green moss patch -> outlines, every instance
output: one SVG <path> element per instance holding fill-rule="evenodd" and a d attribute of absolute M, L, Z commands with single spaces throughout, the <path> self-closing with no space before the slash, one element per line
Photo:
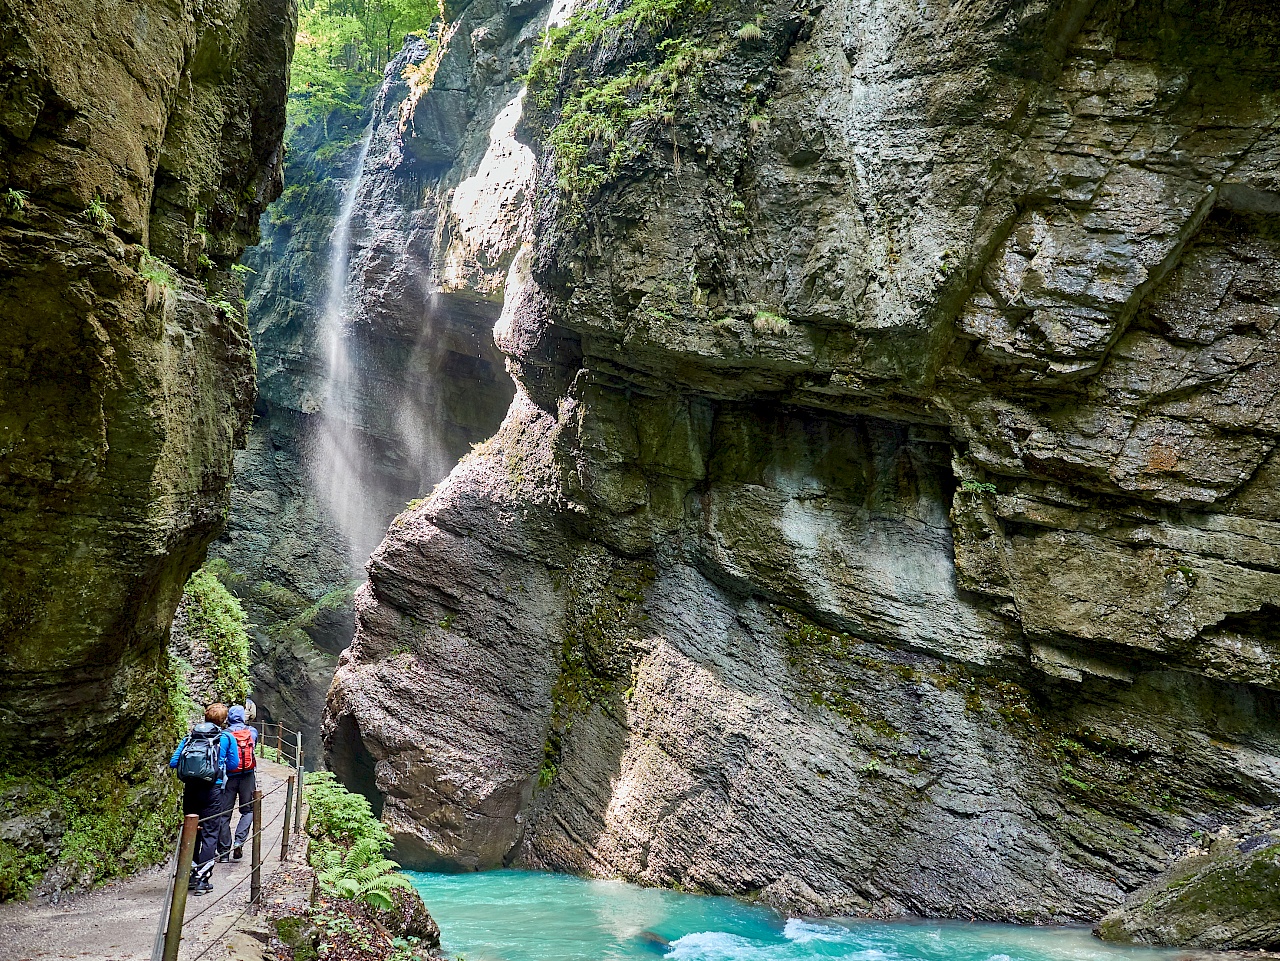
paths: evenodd
<path fill-rule="evenodd" d="M 699 45 L 695 28 L 715 7 L 709 0 L 632 0 L 609 16 L 596 7 L 578 11 L 561 27 L 550 29 L 527 74 L 534 119 L 544 143 L 552 150 L 559 187 L 578 213 L 586 197 L 617 176 L 624 165 L 641 153 L 657 125 L 674 123 L 674 103 L 681 92 L 696 88 L 703 67 L 723 55 L 724 48 Z M 612 66 L 610 74 L 599 76 L 596 55 L 613 41 L 631 53 Z"/>
<path fill-rule="evenodd" d="M 164 860 L 173 845 L 178 827 L 177 781 L 168 776 L 167 759 L 173 745 L 174 720 L 167 714 L 168 700 L 157 710 L 157 723 L 122 747 L 107 752 L 85 751 L 85 763 L 59 770 L 48 767 L 0 777 L 0 802 L 5 818 L 28 825 L 22 842 L 0 841 L 0 901 L 26 897 L 52 867 L 59 876 L 59 886 L 95 884 L 131 873 Z"/>
<path fill-rule="evenodd" d="M 250 646 L 247 617 L 238 599 L 228 591 L 212 569 L 206 566 L 195 573 L 186 586 L 187 606 L 187 628 L 192 637 L 211 652 L 213 659 L 213 683 L 219 697 L 228 703 L 242 702 L 249 692 Z"/>
<path fill-rule="evenodd" d="M 587 713 L 593 706 L 624 696 L 632 684 L 633 657 L 628 644 L 629 635 L 644 621 L 643 605 L 647 590 L 656 578 L 656 570 L 648 563 L 618 566 L 604 573 L 602 585 L 592 576 L 570 586 L 568 609 L 559 656 L 560 670 L 552 689 L 552 717 L 538 779 L 539 787 L 547 787 L 558 773 L 564 738 L 572 728 L 575 718 Z"/>

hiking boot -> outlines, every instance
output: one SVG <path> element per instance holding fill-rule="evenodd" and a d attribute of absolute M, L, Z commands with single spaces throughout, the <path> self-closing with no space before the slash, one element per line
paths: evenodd
<path fill-rule="evenodd" d="M 243 845 L 236 845 L 233 850 L 233 855 L 234 860 L 238 861 L 243 858 Z"/>
<path fill-rule="evenodd" d="M 226 852 L 218 855 L 216 859 L 217 863 L 229 863 L 230 859 L 230 853 Z"/>
<path fill-rule="evenodd" d="M 207 880 L 202 882 L 199 882 L 189 890 L 192 895 L 199 896 L 213 892 L 213 885 Z"/>

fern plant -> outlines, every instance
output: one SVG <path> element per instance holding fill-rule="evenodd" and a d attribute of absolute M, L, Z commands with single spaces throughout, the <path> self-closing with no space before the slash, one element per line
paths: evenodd
<path fill-rule="evenodd" d="M 116 224 L 115 219 L 100 196 L 96 195 L 82 214 L 85 218 L 104 232 L 112 230 Z"/>
<path fill-rule="evenodd" d="M 14 188 L 10 188 L 5 191 L 3 199 L 4 205 L 11 213 L 21 213 L 30 205 L 30 196 L 28 192 Z"/>
<path fill-rule="evenodd" d="M 388 910 L 394 907 L 392 894 L 396 888 L 412 890 L 412 884 L 405 875 L 398 873 L 399 864 L 382 856 L 382 845 L 377 838 L 363 838 L 345 851 L 339 848 L 330 849 L 324 854 L 318 879 L 322 889 L 333 896 L 363 902 L 373 907 Z"/>

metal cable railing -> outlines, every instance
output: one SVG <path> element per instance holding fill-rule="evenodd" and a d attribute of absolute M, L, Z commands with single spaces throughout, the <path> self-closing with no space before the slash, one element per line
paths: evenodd
<path fill-rule="evenodd" d="M 252 881 L 252 873 L 246 875 L 212 901 L 207 903 L 196 914 L 184 918 L 184 926 L 190 924 L 209 911 L 242 885 Z M 255 823 L 253 831 L 260 836 L 266 833 L 267 829 L 288 812 L 281 810 L 265 824 L 260 827 Z M 285 830 L 286 825 L 282 825 L 281 832 Z M 263 795 L 264 799 L 268 795 Z"/>
<path fill-rule="evenodd" d="M 206 946 L 190 961 L 200 961 L 217 945 L 221 943 L 226 936 L 254 906 L 258 902 L 251 896 L 241 910 L 222 930 L 218 935 L 208 940 Z M 253 882 L 253 874 L 250 873 L 224 892 L 219 898 L 205 906 L 194 916 L 184 920 L 184 926 L 190 924 L 209 911 L 217 904 L 247 881 Z M 287 815 L 289 809 L 285 808 L 260 828 L 255 824 L 255 833 L 260 842 L 261 836 L 266 833 L 267 828 L 283 815 Z M 288 818 L 281 827 L 280 835 L 288 830 Z M 282 785 L 274 790 L 279 790 Z"/>

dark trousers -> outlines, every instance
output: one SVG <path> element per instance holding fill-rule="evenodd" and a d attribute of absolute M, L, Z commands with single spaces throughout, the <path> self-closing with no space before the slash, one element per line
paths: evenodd
<path fill-rule="evenodd" d="M 241 847 L 246 843 L 253 824 L 252 798 L 256 788 L 256 771 L 250 770 L 245 772 L 229 774 L 222 792 L 223 815 L 220 821 L 217 849 L 219 856 L 229 853 L 233 844 L 231 822 L 233 811 L 238 801 L 239 817 L 234 835 L 234 846 Z"/>
<path fill-rule="evenodd" d="M 189 783 L 184 785 L 183 815 L 196 814 L 202 819 L 198 829 L 191 873 L 191 883 L 208 881 L 212 873 L 216 854 L 217 840 L 222 810 L 221 789 L 216 785 Z"/>

